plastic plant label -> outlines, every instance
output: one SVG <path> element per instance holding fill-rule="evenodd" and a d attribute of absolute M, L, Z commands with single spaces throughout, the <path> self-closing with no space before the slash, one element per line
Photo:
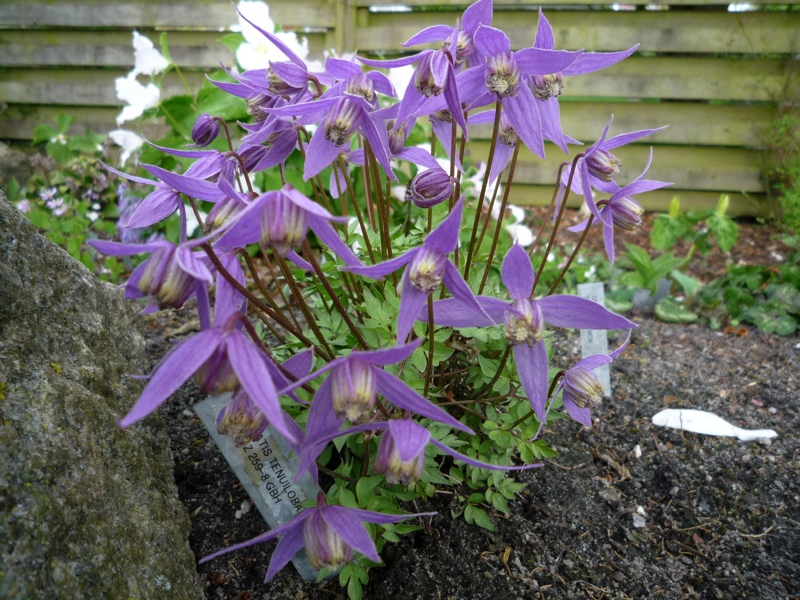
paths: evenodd
<path fill-rule="evenodd" d="M 582 359 L 597 354 L 609 355 L 607 336 L 605 330 L 593 330 L 584 329 L 580 330 L 581 337 Z M 579 297 L 591 300 L 605 307 L 604 287 L 603 283 L 586 283 L 576 285 Z M 611 398 L 610 368 L 607 364 L 593 370 L 594 375 L 604 388 L 604 398 Z"/>
<path fill-rule="evenodd" d="M 296 484 L 294 480 L 298 467 L 298 461 L 283 438 L 269 426 L 258 440 L 237 449 L 231 439 L 217 432 L 216 417 L 229 399 L 231 394 L 208 398 L 196 405 L 194 409 L 270 528 L 274 528 L 289 521 L 302 510 L 301 503 L 308 499 L 316 498 L 321 489 L 315 484 L 307 472 Z M 306 580 L 316 580 L 318 572 L 309 564 L 304 548 L 295 555 L 292 561 L 299 574 Z"/>
<path fill-rule="evenodd" d="M 700 410 L 692 409 L 665 409 L 652 417 L 652 424 L 705 435 L 738 437 L 741 441 L 750 441 L 764 438 L 769 439 L 777 436 L 776 432 L 770 429 L 756 430 L 747 430 L 734 426 L 715 414 Z"/>

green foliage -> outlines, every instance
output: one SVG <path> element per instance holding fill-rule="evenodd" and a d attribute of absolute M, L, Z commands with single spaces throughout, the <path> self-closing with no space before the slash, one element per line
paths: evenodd
<path fill-rule="evenodd" d="M 688 263 L 696 250 L 705 256 L 712 248 L 711 237 L 723 252 L 729 252 L 738 238 L 738 226 L 726 213 L 730 198 L 726 195 L 722 195 L 715 209 L 700 210 L 692 209 L 684 213 L 680 209 L 680 199 L 676 196 L 671 200 L 668 213 L 656 215 L 650 236 L 652 247 L 663 251 L 670 249 L 680 239 L 690 242 L 692 245 L 685 259 Z"/>
<path fill-rule="evenodd" d="M 630 262 L 635 270 L 623 274 L 619 279 L 621 283 L 629 287 L 646 289 L 653 293 L 657 291 L 658 281 L 684 263 L 684 259 L 675 257 L 671 251 L 652 260 L 647 252 L 637 246 L 626 244 L 628 250 L 626 257 Z"/>
<path fill-rule="evenodd" d="M 778 223 L 786 229 L 796 233 L 800 232 L 800 121 L 796 109 L 780 115 L 774 120 L 765 137 L 767 143 L 766 148 L 768 163 L 765 173 L 771 195 L 777 198 L 782 209 Z"/>

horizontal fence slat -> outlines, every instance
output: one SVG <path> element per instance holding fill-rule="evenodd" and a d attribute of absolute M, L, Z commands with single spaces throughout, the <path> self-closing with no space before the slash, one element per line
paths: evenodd
<path fill-rule="evenodd" d="M 744 146 L 754 148 L 762 147 L 765 141 L 764 134 L 774 117 L 775 110 L 767 106 L 744 106 L 712 105 L 704 103 L 644 102 L 638 103 L 568 102 L 560 102 L 563 130 L 572 137 L 587 143 L 592 143 L 598 138 L 610 116 L 615 115 L 609 135 L 656 128 L 667 124 L 665 129 L 642 140 L 653 145 L 672 144 L 711 146 Z M 470 127 L 470 138 L 487 139 L 491 136 L 491 124 Z"/>
<path fill-rule="evenodd" d="M 578 98 L 610 99 L 629 98 L 688 100 L 780 101 L 800 97 L 800 65 L 797 61 L 659 57 L 651 58 L 631 58 L 602 71 L 584 76 L 565 78 L 563 99 Z M 34 102 L 45 104 L 77 104 L 72 95 L 65 96 L 59 91 L 54 78 L 66 85 L 73 85 L 72 76 L 97 90 L 98 98 L 93 104 L 117 104 L 113 94 L 113 78 L 125 74 L 75 69 L 37 70 L 20 68 L 0 70 L 0 102 Z M 99 88 L 108 84 L 110 76 L 111 94 Z M 48 84 L 45 91 L 41 86 L 42 81 Z"/>
<path fill-rule="evenodd" d="M 765 12 L 743 13 L 674 11 L 655 12 L 639 11 L 629 13 L 608 11 L 547 11 L 546 15 L 554 30 L 556 48 L 601 51 L 621 50 L 640 43 L 639 51 L 687 53 L 767 53 L 790 54 L 800 49 L 800 12 Z M 402 43 L 423 28 L 442 23 L 455 24 L 453 13 L 431 12 L 413 13 L 370 13 L 367 24 L 357 30 L 356 46 L 360 51 L 398 53 Z M 492 25 L 505 31 L 515 48 L 532 46 L 539 16 L 535 10 L 495 12 Z"/>
<path fill-rule="evenodd" d="M 62 31 L 54 30 L 8 31 L 0 30 L 0 65 L 7 67 L 50 67 L 54 66 L 97 67 L 115 67 L 132 68 L 134 59 L 131 31 Z M 228 32 L 170 31 L 167 37 L 171 56 L 179 67 L 213 69 L 218 68 L 220 61 L 227 65 L 233 65 L 234 54 L 220 40 Z M 308 39 L 310 58 L 321 58 L 326 44 L 326 36 L 322 34 L 302 34 L 298 37 Z M 160 35 L 157 31 L 144 33 L 158 48 Z"/>
<path fill-rule="evenodd" d="M 668 212 L 669 203 L 674 196 L 680 197 L 682 206 L 702 210 L 716 207 L 720 196 L 718 192 L 699 191 L 691 189 L 685 189 L 667 188 L 641 194 L 636 197 L 637 201 L 649 212 Z M 767 217 L 775 215 L 775 207 L 765 194 L 743 194 L 735 192 L 729 192 L 730 202 L 727 214 L 732 216 Z M 552 194 L 552 187 L 535 185 L 515 185 L 509 195 L 509 203 L 521 206 L 547 206 L 550 202 Z M 583 199 L 571 196 L 567 204 L 570 208 L 580 208 Z"/>
<path fill-rule="evenodd" d="M 219 1 L 200 3 L 189 2 L 185 3 L 141 2 L 121 3 L 117 2 L 53 4 L 33 2 L 4 5 L 0 11 L 0 27 L 48 27 L 185 29 L 196 28 L 215 30 L 227 29 L 238 22 L 236 12 L 231 2 Z M 334 26 L 334 12 L 332 4 L 319 2 L 270 2 L 270 18 L 285 28 L 328 28 Z"/>
<path fill-rule="evenodd" d="M 766 191 L 761 176 L 763 152 L 756 150 L 711 147 L 703 148 L 684 146 L 661 146 L 654 149 L 654 160 L 645 178 L 661 181 L 672 182 L 676 188 L 721 191 L 736 190 L 746 192 L 762 193 Z M 554 182 L 560 161 L 571 160 L 552 144 L 546 144 L 547 161 L 540 160 L 523 147 L 515 172 L 515 182 L 531 184 L 549 184 Z M 615 179 L 621 186 L 640 176 L 647 163 L 650 147 L 643 145 L 631 145 L 616 149 L 612 152 L 622 161 L 622 171 Z M 485 161 L 488 155 L 489 141 L 475 141 L 470 144 L 472 162 Z M 572 155 L 579 151 L 572 149 Z"/>
<path fill-rule="evenodd" d="M 44 124 L 52 125 L 58 115 L 64 114 L 73 116 L 77 119 L 69 131 L 69 135 L 83 135 L 87 129 L 96 133 L 105 134 L 112 130 L 120 128 L 116 123 L 116 118 L 120 111 L 118 108 L 77 106 L 38 106 L 38 107 L 11 105 L 0 115 L 0 139 L 17 140 L 17 141 L 32 140 L 34 129 L 37 125 Z M 141 123 L 141 128 L 134 122 L 124 123 L 121 128 L 137 131 L 149 139 L 156 140 L 164 136 L 169 129 L 162 123 L 148 122 Z"/>

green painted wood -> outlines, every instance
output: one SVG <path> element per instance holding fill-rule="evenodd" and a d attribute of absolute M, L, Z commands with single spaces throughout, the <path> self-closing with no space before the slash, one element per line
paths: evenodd
<path fill-rule="evenodd" d="M 217 30 L 229 27 L 237 23 L 236 13 L 230 2 L 219 0 L 199 3 L 175 2 L 144 2 L 50 3 L 34 2 L 5 4 L 0 11 L 0 27 L 72 27 L 95 28 L 155 28 L 159 29 L 198 28 Z M 285 28 L 298 27 L 310 27 L 327 29 L 335 23 L 335 13 L 332 5 L 324 2 L 270 2 L 270 17 Z"/>
<path fill-rule="evenodd" d="M 640 44 L 639 51 L 655 52 L 706 53 L 767 53 L 790 54 L 800 49 L 800 12 L 767 12 L 741 13 L 690 11 L 647 11 L 625 12 L 603 11 L 548 11 L 547 17 L 553 27 L 557 48 L 602 51 L 622 50 Z M 396 53 L 401 43 L 423 28 L 444 22 L 455 21 L 452 14 L 431 11 L 418 13 L 371 13 L 368 27 L 358 30 L 354 46 L 363 51 Z M 505 31 L 515 48 L 530 46 L 533 42 L 538 20 L 536 5 L 530 5 L 532 10 L 495 12 L 493 25 Z"/>
<path fill-rule="evenodd" d="M 57 116 L 61 114 L 66 114 L 77 118 L 68 133 L 72 135 L 84 134 L 87 129 L 97 133 L 105 133 L 120 128 L 116 123 L 116 118 L 120 111 L 118 108 L 77 106 L 38 106 L 10 105 L 0 118 L 0 139 L 24 141 L 33 139 L 33 130 L 37 125 L 54 123 Z M 155 140 L 164 136 L 168 130 L 162 120 L 158 122 L 145 122 L 140 125 L 134 122 L 125 123 L 122 127 L 130 130 L 134 130 L 149 139 Z"/>
<path fill-rule="evenodd" d="M 654 145 L 675 144 L 706 146 L 744 146 L 752 148 L 764 147 L 764 135 L 774 116 L 774 109 L 767 106 L 712 105 L 707 103 L 667 102 L 572 102 L 561 100 L 562 129 L 574 138 L 590 144 L 598 138 L 610 116 L 615 115 L 610 131 L 611 135 L 654 128 L 666 124 L 667 128 L 643 140 Z M 491 135 L 491 124 L 470 127 L 470 138 L 488 139 Z"/>
<path fill-rule="evenodd" d="M 763 152 L 755 150 L 715 147 L 702 148 L 686 146 L 659 146 L 654 149 L 654 160 L 645 178 L 661 181 L 673 182 L 676 188 L 719 191 L 732 190 L 759 193 L 766 192 L 761 176 Z M 550 144 L 546 144 L 547 162 L 543 161 L 523 147 L 515 173 L 515 182 L 534 184 L 548 184 L 555 181 L 560 162 L 570 161 L 579 150 L 573 149 L 570 157 L 565 157 L 562 151 Z M 646 166 L 650 149 L 648 145 L 632 145 L 619 148 L 613 152 L 622 162 L 622 170 L 615 180 L 623 185 L 638 177 Z M 484 161 L 488 158 L 489 141 L 476 141 L 470 144 L 472 162 Z"/>
<path fill-rule="evenodd" d="M 676 195 L 680 197 L 682 206 L 687 207 L 693 207 L 700 210 L 716 207 L 720 194 L 719 192 L 700 191 L 689 189 L 668 188 L 642 194 L 637 196 L 637 200 L 648 212 L 667 212 L 670 200 Z M 764 194 L 743 194 L 735 192 L 727 192 L 730 197 L 730 203 L 727 215 L 736 216 L 765 217 L 774 216 L 776 207 Z M 515 185 L 510 193 L 510 203 L 522 206 L 547 206 L 550 202 L 552 194 L 552 187 L 532 185 Z M 579 208 L 583 202 L 582 198 L 576 197 L 571 195 L 567 203 L 568 207 Z"/>
<path fill-rule="evenodd" d="M 58 66 L 81 67 L 117 67 L 132 68 L 134 60 L 131 31 L 36 30 L 28 31 L 0 30 L 0 65 L 7 67 L 49 67 Z M 226 65 L 233 65 L 234 55 L 226 46 L 218 41 L 229 32 L 170 31 L 167 38 L 172 58 L 182 68 L 217 69 L 221 60 Z M 326 46 L 325 34 L 300 34 L 300 38 L 308 38 L 310 55 L 321 57 Z M 160 42 L 160 32 L 141 32 L 159 48 Z"/>

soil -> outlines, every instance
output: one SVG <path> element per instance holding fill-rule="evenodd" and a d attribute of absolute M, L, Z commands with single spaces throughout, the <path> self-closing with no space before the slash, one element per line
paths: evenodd
<path fill-rule="evenodd" d="M 719 333 L 700 325 L 667 325 L 646 314 L 627 315 L 639 324 L 625 353 L 612 364 L 613 398 L 594 411 L 595 425 L 590 430 L 568 419 L 557 421 L 544 437 L 559 454 L 542 468 L 516 475 L 528 487 L 510 504 L 510 517 L 487 509 L 498 532 L 493 533 L 451 517 L 452 487 L 427 502 L 408 507 L 409 512 L 437 511 L 439 516 L 419 521 L 423 529 L 383 548 L 384 567 L 371 569 L 363 598 L 498 600 L 526 598 L 749 598 L 782 599 L 800 596 L 800 392 L 800 333 L 787 337 L 766 335 L 751 326 Z M 170 429 L 179 494 L 193 520 L 190 546 L 198 558 L 266 531 L 266 525 L 252 503 L 190 407 L 205 398 L 190 382 L 159 409 Z M 197 567 L 208 599 L 307 599 L 347 597 L 336 581 L 304 582 L 289 565 L 268 584 L 263 582 L 274 541 L 233 553 Z M 706 436 L 653 426 L 650 417 L 665 408 L 696 408 L 713 412 L 739 427 L 776 430 L 779 437 L 747 443 L 734 438 Z M 786 251 L 762 225 L 740 222 L 740 240 L 729 257 L 718 253 L 692 262 L 689 273 L 706 280 L 724 270 L 725 259 L 771 265 Z M 191 307 L 146 318 L 148 345 L 155 365 L 172 344 L 197 330 L 196 317 Z M 563 341 L 554 362 L 565 365 L 580 354 L 577 332 L 558 331 Z M 646 235 L 638 234 L 634 241 L 648 248 Z"/>

